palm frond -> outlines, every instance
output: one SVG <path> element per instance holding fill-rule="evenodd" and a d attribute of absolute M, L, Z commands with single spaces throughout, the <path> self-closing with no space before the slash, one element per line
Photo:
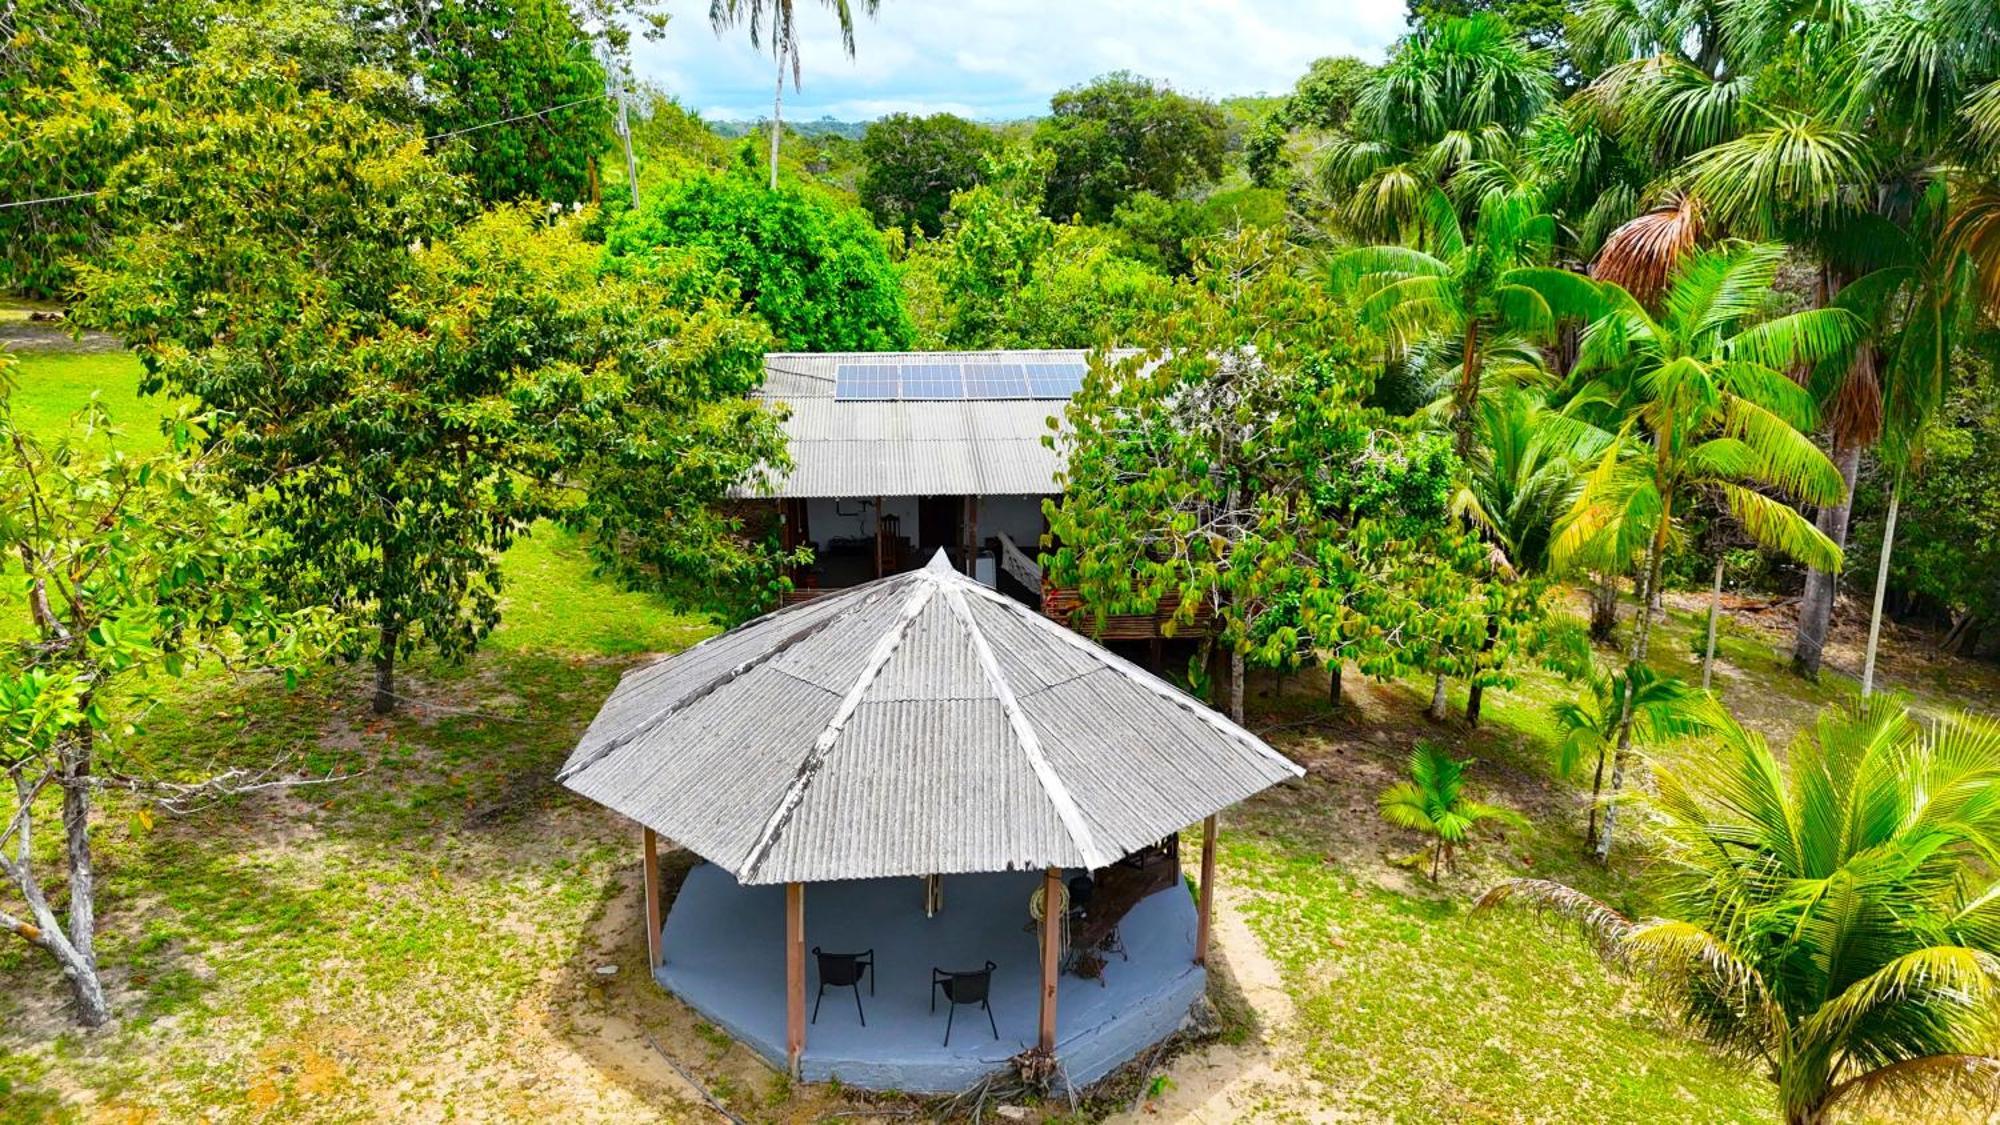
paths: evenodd
<path fill-rule="evenodd" d="M 1777 115 L 1770 124 L 1701 151 L 1687 163 L 1683 183 L 1727 228 L 1759 237 L 1782 237 L 1794 230 L 1830 225 L 1839 216 L 1856 211 L 1859 190 L 1873 184 L 1873 166 L 1865 138 L 1804 114 Z"/>
<path fill-rule="evenodd" d="M 1623 965 L 1626 952 L 1626 940 L 1636 927 L 1629 919 L 1598 899 L 1554 881 L 1520 878 L 1505 881 L 1489 889 L 1477 902 L 1474 911 L 1486 911 L 1502 905 L 1518 903 L 1530 907 L 1540 914 L 1554 917 L 1573 926 L 1597 947 L 1600 954 L 1610 961 Z"/>
<path fill-rule="evenodd" d="M 1758 544 L 1826 572 L 1838 571 L 1842 564 L 1842 551 L 1833 541 L 1791 507 L 1752 490 L 1735 484 L 1718 484 L 1731 515 Z"/>
<path fill-rule="evenodd" d="M 1823 1104 L 1827 1108 L 1839 1108 L 1844 1114 L 1851 1105 L 1899 1110 L 1906 1120 L 1924 1120 L 1934 1108 L 1953 1104 L 1976 1105 L 2000 1103 L 2000 1057 L 1980 1054 L 1935 1054 L 1904 1060 L 1860 1074 L 1836 1084 Z"/>
<path fill-rule="evenodd" d="M 1606 239 L 1591 268 L 1591 276 L 1620 285 L 1641 302 L 1649 305 L 1656 301 L 1681 261 L 1694 250 L 1701 235 L 1701 215 L 1694 197 L 1676 192 L 1661 204 L 1616 228 Z"/>

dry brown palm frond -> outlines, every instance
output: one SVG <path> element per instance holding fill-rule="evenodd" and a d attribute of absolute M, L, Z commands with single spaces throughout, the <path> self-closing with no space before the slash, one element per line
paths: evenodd
<path fill-rule="evenodd" d="M 1857 348 L 1854 359 L 1822 413 L 1824 423 L 1834 436 L 1836 448 L 1873 445 L 1880 437 L 1883 423 L 1883 398 L 1874 348 Z"/>
<path fill-rule="evenodd" d="M 2000 184 L 1989 183 L 1975 185 L 1954 200 L 1954 214 L 1946 230 L 1946 241 L 1970 259 L 1975 267 L 1983 305 L 1990 316 L 2000 320 Z"/>
<path fill-rule="evenodd" d="M 1632 921 L 1596 898 L 1554 881 L 1526 878 L 1509 880 L 1493 887 L 1480 898 L 1474 909 L 1481 911 L 1509 902 L 1521 902 L 1544 914 L 1555 916 L 1575 926 L 1596 945 L 1601 955 L 1614 963 L 1625 964 L 1627 956 L 1626 942 L 1635 929 Z"/>
<path fill-rule="evenodd" d="M 1875 1069 L 1835 1085 L 1827 1100 L 1827 1108 L 1854 1102 L 1903 1111 L 1912 1120 L 1921 1120 L 1927 1110 L 1956 1101 L 1969 1105 L 1990 1105 L 2000 1102 L 2000 1057 L 1971 1054 L 1943 1054 L 1906 1060 Z"/>
<path fill-rule="evenodd" d="M 1693 196 L 1673 192 L 1658 205 L 1619 226 L 1606 239 L 1590 271 L 1593 277 L 1620 285 L 1645 305 L 1651 306 L 1666 287 L 1677 264 L 1695 248 L 1702 232 L 1701 208 Z"/>

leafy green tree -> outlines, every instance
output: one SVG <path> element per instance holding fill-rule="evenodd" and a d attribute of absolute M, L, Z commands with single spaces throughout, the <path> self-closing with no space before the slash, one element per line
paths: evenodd
<path fill-rule="evenodd" d="M 713 481 L 777 451 L 773 424 L 748 400 L 765 334 L 712 300 L 687 313 L 668 304 L 674 291 L 639 278 L 598 281 L 599 252 L 570 221 L 547 227 L 529 204 L 466 221 L 464 185 L 407 130 L 383 123 L 357 104 L 297 88 L 286 60 L 214 49 L 157 88 L 137 145 L 112 176 L 135 221 L 80 278 L 79 320 L 120 335 L 142 360 L 145 389 L 188 396 L 238 430 L 215 467 L 259 521 L 285 537 L 271 567 L 272 592 L 292 605 L 325 606 L 366 627 L 346 649 L 375 666 L 377 710 L 395 706 L 395 664 L 423 646 L 453 658 L 469 653 L 498 620 L 499 554 L 537 519 L 566 512 L 619 450 L 689 459 L 688 487 L 651 496 L 651 512 L 687 514 L 687 528 L 710 526 L 692 514 L 723 496 Z"/>
<path fill-rule="evenodd" d="M 1369 379 L 1352 347 L 1349 314 L 1306 277 L 1276 237 L 1250 232 L 1223 246 L 1177 292 L 1175 307 L 1152 325 L 1142 353 L 1119 361 L 1098 358 L 1053 441 L 1065 454 L 1064 497 L 1046 506 L 1054 549 L 1044 556 L 1052 581 L 1078 589 L 1089 614 L 1154 613 L 1170 595 L 1180 605 L 1170 628 L 1185 628 L 1204 607 L 1214 616 L 1209 641 L 1229 657 L 1228 707 L 1240 719 L 1244 664 L 1294 668 L 1314 654 L 1359 661 L 1368 674 L 1393 675 L 1451 640 L 1476 637 L 1484 619 L 1466 598 L 1462 561 L 1449 557 L 1447 503 L 1456 466 L 1442 443 L 1396 431 L 1394 423 L 1360 409 Z"/>
<path fill-rule="evenodd" d="M 1418 831 L 1432 840 L 1429 878 L 1434 884 L 1439 879 L 1441 863 L 1455 868 L 1456 850 L 1467 843 L 1473 829 L 1483 822 L 1496 822 L 1523 829 L 1529 827 L 1527 819 L 1511 809 L 1475 801 L 1464 795 L 1463 770 L 1470 760 L 1454 760 L 1437 742 L 1420 741 L 1410 755 L 1407 780 L 1396 783 L 1378 795 L 1378 806 L 1384 819 L 1397 826 Z"/>
<path fill-rule="evenodd" d="M 795 0 L 711 0 L 710 21 L 718 35 L 731 27 L 746 23 L 753 46 L 760 46 L 763 39 L 768 39 L 776 67 L 773 112 L 769 133 L 769 188 L 776 190 L 779 182 L 779 147 L 783 127 L 782 92 L 788 64 L 796 91 L 801 86 L 802 76 Z M 852 0 L 821 0 L 837 19 L 845 52 L 851 59 L 856 51 Z M 862 11 L 872 17 L 879 8 L 879 0 L 860 0 Z"/>
<path fill-rule="evenodd" d="M 1611 963 L 1637 976 L 1701 1038 L 1760 1065 L 1776 1086 L 1778 1115 L 1788 1125 L 1814 1125 L 1840 1115 L 1898 1106 L 1920 1118 L 1951 1105 L 1988 1106 L 2000 1095 L 2000 1058 L 1992 1054 L 2000 1001 L 2000 895 L 1989 862 L 2000 845 L 2000 732 L 1990 720 L 1960 716 L 1924 723 L 1897 700 L 1878 698 L 1850 710 L 1830 710 L 1779 759 L 1758 736 L 1727 724 L 1713 751 L 1658 767 L 1655 810 L 1662 849 L 1662 916 L 1636 922 L 1578 891 L 1544 880 L 1513 880 L 1488 891 L 1481 908 L 1510 901 L 1532 904 L 1579 926 Z"/>
<path fill-rule="evenodd" d="M 1817 503 L 1836 502 L 1845 486 L 1832 462 L 1805 436 L 1818 415 L 1811 396 L 1785 373 L 1796 365 L 1833 361 L 1860 339 L 1860 323 L 1844 309 L 1816 309 L 1755 322 L 1766 306 L 1784 253 L 1782 247 L 1751 245 L 1693 254 L 1676 274 L 1657 319 L 1624 289 L 1600 282 L 1608 308 L 1586 328 L 1574 377 L 1579 383 L 1568 409 L 1620 435 L 1584 478 L 1551 548 L 1556 563 L 1618 573 L 1639 560 L 1639 614 L 1628 664 L 1644 664 L 1664 557 L 1680 523 L 1700 495 L 1713 495 L 1752 539 L 1768 549 L 1836 570 L 1841 551 L 1797 511 L 1761 490 L 1774 489 Z M 1612 795 L 1596 845 L 1600 857 L 1608 857 L 1634 720 L 1629 695 L 1613 760 Z"/>
<path fill-rule="evenodd" d="M 478 198 L 491 202 L 533 199 L 562 203 L 589 201 L 595 160 L 610 144 L 613 110 L 595 40 L 581 28 L 567 0 L 371 0 L 363 15 L 409 56 L 395 65 L 420 79 L 424 93 L 417 112 L 427 134 L 447 138 L 444 150 L 453 166 L 469 175 Z"/>
<path fill-rule="evenodd" d="M 1035 129 L 1034 144 L 1051 158 L 1043 203 L 1045 213 L 1061 222 L 1076 215 L 1093 224 L 1108 221 L 1119 203 L 1139 191 L 1171 198 L 1219 178 L 1227 148 L 1227 124 L 1215 103 L 1182 94 L 1158 82 L 1122 70 L 1055 94 L 1050 113 Z"/>
<path fill-rule="evenodd" d="M 915 322 L 917 345 L 930 349 L 1071 348 L 1128 344 L 1172 304 L 1172 283 L 1159 271 L 1121 255 L 1115 235 L 1100 228 L 1055 223 L 1042 215 L 1036 205 L 990 183 L 956 196 L 941 237 L 914 242 L 901 266 L 905 300 Z"/>
<path fill-rule="evenodd" d="M 215 477 L 224 446 L 197 449 L 190 418 L 173 419 L 168 450 L 145 458 L 127 454 L 95 401 L 65 433 L 46 440 L 16 423 L 7 399 L 0 399 L 0 538 L 13 564 L 22 643 L 8 645 L 0 662 L 0 766 L 13 790 L 0 804 L 0 870 L 10 893 L 0 900 L 0 926 L 51 958 L 68 986 L 80 1024 L 97 1027 L 111 1019 L 95 942 L 98 878 L 91 833 L 103 793 L 129 793 L 142 819 L 159 806 L 178 812 L 247 789 L 287 783 L 286 761 L 273 761 L 203 777 L 165 771 L 132 744 L 132 726 L 168 682 L 210 659 L 247 658 L 252 663 L 293 668 L 325 639 L 322 616 L 276 613 L 259 584 L 276 560 L 273 540 L 220 495 Z M 58 805 L 56 832 L 40 826 L 47 795 Z M 43 865 L 58 864 L 61 878 L 51 883 Z M 0 380 L 11 360 L 0 353 Z"/>
<path fill-rule="evenodd" d="M 795 186 L 763 191 L 739 175 L 696 175 L 671 185 L 643 200 L 640 209 L 618 220 L 607 234 L 606 249 L 611 258 L 645 259 L 696 253 L 737 281 L 743 299 L 770 327 L 782 349 L 802 351 L 870 351 L 903 349 L 911 342 L 911 324 L 901 304 L 898 277 L 882 237 L 856 207 L 840 205 L 818 190 Z"/>
<path fill-rule="evenodd" d="M 1269 188 L 1284 187 L 1290 161 L 1286 151 L 1292 135 L 1299 132 L 1330 133 L 1345 128 L 1361 89 L 1372 68 L 1362 60 L 1347 56 L 1317 58 L 1300 78 L 1284 102 L 1258 123 L 1245 140 L 1244 166 L 1257 186 Z"/>
<path fill-rule="evenodd" d="M 996 132 L 947 112 L 923 117 L 893 113 L 870 123 L 860 145 L 865 168 L 859 191 L 861 201 L 879 225 L 911 228 L 933 238 L 940 233 L 954 196 L 982 182 L 987 162 L 1001 141 Z"/>
<path fill-rule="evenodd" d="M 1139 193 L 1119 204 L 1113 215 L 1113 225 L 1120 235 L 1126 254 L 1169 275 L 1184 276 L 1191 273 L 1200 241 L 1225 236 L 1250 227 L 1282 229 L 1285 222 L 1285 202 L 1282 193 L 1266 188 L 1252 187 L 1216 192 L 1200 200 L 1187 199 L 1169 200 L 1148 192 Z"/>

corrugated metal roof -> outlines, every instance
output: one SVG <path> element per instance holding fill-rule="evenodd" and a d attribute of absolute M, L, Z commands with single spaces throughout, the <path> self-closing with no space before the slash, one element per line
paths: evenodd
<path fill-rule="evenodd" d="M 940 554 L 929 566 L 778 611 L 625 676 L 558 776 L 566 786 L 685 845 L 749 884 L 1061 867 L 1099 867 L 1301 771 L 1252 734 L 1133 664 L 956 572 Z"/>
<path fill-rule="evenodd" d="M 1087 363 L 1088 350 L 1025 350 L 1021 351 L 898 353 L 772 353 L 765 357 L 766 380 L 759 397 L 789 408 L 785 428 L 793 469 L 740 490 L 738 495 L 801 498 L 949 495 L 1054 495 L 1060 459 L 1042 444 L 1051 417 L 1061 418 L 1064 399 L 836 400 L 836 370 L 844 363 L 956 362 Z"/>

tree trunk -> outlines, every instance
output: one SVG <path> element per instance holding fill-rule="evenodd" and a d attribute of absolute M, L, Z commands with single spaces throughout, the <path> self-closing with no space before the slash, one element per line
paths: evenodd
<path fill-rule="evenodd" d="M 1619 592 L 1617 578 L 1600 574 L 1594 576 L 1590 592 L 1590 607 L 1589 636 L 1594 643 L 1607 644 L 1613 640 L 1616 628 Z"/>
<path fill-rule="evenodd" d="M 1343 662 L 1337 658 L 1328 661 L 1327 665 L 1329 673 L 1328 704 L 1330 708 L 1338 708 L 1342 700 L 1342 682 Z"/>
<path fill-rule="evenodd" d="M 1608 863 L 1618 809 L 1617 800 L 1622 787 L 1626 763 L 1630 752 L 1635 700 L 1630 673 L 1644 664 L 1653 617 L 1651 595 L 1659 580 L 1670 521 L 1670 508 L 1659 513 L 1660 527 L 1649 552 L 1640 590 L 1640 612 L 1635 626 L 1627 684 L 1612 762 L 1609 797 L 1604 806 L 1601 830 L 1595 840 L 1597 858 L 1602 863 Z"/>
<path fill-rule="evenodd" d="M 1837 590 L 1837 574 L 1809 569 L 1804 593 L 1800 605 L 1791 665 L 1794 673 L 1816 682 L 1821 667 Z M 1835 460 L 1845 483 L 1845 494 L 1839 504 L 1819 509 L 1816 520 L 1817 528 L 1844 551 L 1861 451 L 1860 445 L 1853 445 L 1836 452 Z"/>
<path fill-rule="evenodd" d="M 1455 449 L 1461 461 L 1470 464 L 1475 446 L 1474 418 L 1481 378 L 1478 360 L 1479 324 L 1477 318 L 1470 318 L 1467 323 L 1464 341 L 1464 354 L 1460 379 L 1454 398 L 1454 415 Z"/>
<path fill-rule="evenodd" d="M 1711 686 L 1713 665 L 1716 647 L 1718 621 L 1726 557 L 1718 550 L 1714 565 L 1704 656 L 1702 666 L 1702 688 L 1707 691 Z"/>
<path fill-rule="evenodd" d="M 773 34 L 780 44 L 776 52 L 777 60 L 777 76 L 775 86 L 773 116 L 771 125 L 769 153 L 770 173 L 769 185 L 771 190 L 777 190 L 779 175 L 779 155 L 780 149 L 782 92 L 785 68 L 785 51 L 778 30 L 774 28 Z"/>
<path fill-rule="evenodd" d="M 1597 760 L 1593 778 L 1586 836 L 1587 847 L 1594 850 L 1598 837 L 1598 820 L 1606 762 L 1605 748 L 1601 739 L 1598 747 Z"/>
<path fill-rule="evenodd" d="M 374 691 L 372 708 L 374 713 L 380 715 L 390 714 L 395 710 L 397 697 L 394 687 L 395 656 L 401 630 L 399 626 L 384 623 L 380 628 L 378 638 L 378 647 L 374 657 Z"/>
<path fill-rule="evenodd" d="M 1476 673 L 1469 686 L 1466 716 L 1469 725 L 1476 728 L 1479 722 L 1483 699 L 1483 683 Z M 1497 617 L 1489 615 L 1487 619 L 1487 627 L 1485 639 L 1479 651 L 1483 657 L 1494 649 L 1497 643 L 1500 625 Z"/>
<path fill-rule="evenodd" d="M 91 803 L 90 780 L 94 743 L 92 730 L 86 725 L 80 727 L 65 752 L 61 808 L 69 877 L 68 955 L 58 954 L 77 1004 L 79 1021 L 89 1027 L 101 1026 L 111 1018 L 99 976 L 94 947 L 94 910 L 95 880 L 94 857 L 89 834 Z M 92 704 L 87 694 L 79 703 L 86 709 Z"/>
<path fill-rule="evenodd" d="M 1886 516 L 1872 605 L 1869 630 L 1865 653 L 1861 690 L 1862 698 L 1870 697 L 1872 690 L 1888 579 L 1899 510 L 1902 474 L 1899 470 L 1892 485 L 1888 510 Z"/>
<path fill-rule="evenodd" d="M 1229 711 L 1231 719 L 1240 726 L 1245 722 L 1244 699 L 1245 675 L 1245 661 L 1241 651 L 1232 647 L 1230 654 L 1230 684 Z"/>
<path fill-rule="evenodd" d="M 1441 722 L 1448 718 L 1447 703 L 1447 681 L 1444 672 L 1437 672 L 1435 676 L 1433 694 L 1426 713 L 1432 721 Z"/>

